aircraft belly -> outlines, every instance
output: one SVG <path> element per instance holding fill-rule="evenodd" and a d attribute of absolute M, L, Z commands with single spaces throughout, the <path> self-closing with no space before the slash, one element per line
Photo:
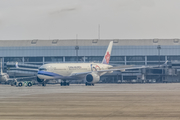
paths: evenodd
<path fill-rule="evenodd" d="M 52 72 L 48 71 L 38 71 L 38 77 L 41 79 L 61 79 L 63 76 L 62 75 L 57 73 L 56 71 L 56 73 L 51 71 Z"/>
<path fill-rule="evenodd" d="M 41 79 L 53 79 L 55 78 L 50 76 L 44 75 L 39 75 L 37 76 Z"/>

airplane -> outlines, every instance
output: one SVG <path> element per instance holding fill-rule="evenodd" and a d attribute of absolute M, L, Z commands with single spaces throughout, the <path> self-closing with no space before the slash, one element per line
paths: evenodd
<path fill-rule="evenodd" d="M 132 67 L 122 67 L 116 68 L 111 65 L 109 65 L 110 58 L 113 44 L 113 42 L 112 40 L 109 44 L 109 45 L 102 61 L 102 63 L 55 63 L 45 64 L 40 67 L 37 74 L 37 81 L 43 85 L 41 86 L 46 86 L 46 83 L 50 80 L 54 79 L 55 80 L 61 79 L 61 86 L 69 86 L 69 81 L 76 80 L 84 80 L 86 86 L 92 86 L 100 80 L 100 76 L 101 76 L 107 73 L 111 73 L 114 71 L 124 71 L 128 69 L 137 69 L 150 67 L 150 66 Z"/>
<path fill-rule="evenodd" d="M 1 68 L 0 79 L 0 83 L 4 83 L 7 84 L 11 83 L 11 86 L 15 86 L 14 85 L 21 87 L 23 85 L 23 81 L 26 81 L 26 85 L 30 87 L 31 85 L 32 87 L 32 82 L 31 81 L 27 81 L 28 79 L 32 79 L 37 78 L 35 76 L 27 77 L 12 78 L 9 78 L 9 75 L 7 73 L 3 73 L 2 66 L 2 58 L 1 61 Z M 16 67 L 19 68 L 18 65 L 17 61 L 16 63 Z"/>
<path fill-rule="evenodd" d="M 2 83 L 6 83 L 4 84 L 8 83 L 9 75 L 7 73 L 3 73 L 2 66 L 2 58 L 1 61 L 1 67 L 0 78 L 0 82 Z"/>

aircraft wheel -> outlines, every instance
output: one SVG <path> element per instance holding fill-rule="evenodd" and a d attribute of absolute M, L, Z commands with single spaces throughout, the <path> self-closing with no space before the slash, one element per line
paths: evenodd
<path fill-rule="evenodd" d="M 42 83 L 42 86 L 46 86 L 46 84 L 44 83 Z"/>
<path fill-rule="evenodd" d="M 30 82 L 28 82 L 28 86 L 31 87 L 32 85 L 32 83 Z"/>
<path fill-rule="evenodd" d="M 68 84 L 65 82 L 64 81 L 63 86 L 66 86 Z"/>
<path fill-rule="evenodd" d="M 69 86 L 69 82 L 67 82 L 66 85 Z"/>
<path fill-rule="evenodd" d="M 19 84 L 18 82 L 18 86 L 21 87 L 22 85 L 21 81 Z"/>
<path fill-rule="evenodd" d="M 61 82 L 61 86 L 66 86 L 65 82 Z"/>

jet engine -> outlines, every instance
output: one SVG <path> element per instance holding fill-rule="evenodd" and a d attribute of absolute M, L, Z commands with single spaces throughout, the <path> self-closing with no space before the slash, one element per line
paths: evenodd
<path fill-rule="evenodd" d="M 100 80 L 100 76 L 99 75 L 95 73 L 90 73 L 92 74 L 88 74 L 86 77 L 86 78 L 87 83 L 95 83 L 99 81 Z"/>

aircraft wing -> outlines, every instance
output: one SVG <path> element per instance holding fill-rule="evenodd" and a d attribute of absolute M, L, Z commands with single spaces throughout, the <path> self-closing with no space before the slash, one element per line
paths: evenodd
<path fill-rule="evenodd" d="M 135 65 L 122 65 L 118 66 L 114 66 L 109 68 L 110 69 L 117 69 L 124 68 L 133 67 Z"/>
<path fill-rule="evenodd" d="M 100 75 L 104 73 L 115 71 L 124 71 L 130 69 L 137 69 L 148 68 L 159 67 L 157 66 L 143 66 L 139 67 L 129 67 L 125 68 L 113 69 L 102 70 L 94 71 L 87 72 L 75 73 L 72 74 L 71 77 L 83 77 L 85 75 L 92 73 L 92 72 L 97 74 Z"/>
<path fill-rule="evenodd" d="M 160 65 L 150 66 L 145 66 L 135 67 L 131 66 L 133 67 L 129 66 L 125 66 L 114 68 L 113 67 L 109 69 L 105 70 L 91 71 L 89 72 L 75 73 L 72 74 L 71 77 L 81 77 L 88 74 L 93 72 L 99 75 L 101 75 L 108 72 L 117 71 L 124 71 L 130 69 L 138 69 L 147 68 L 151 68 L 160 67 L 167 66 L 168 59 L 164 64 Z"/>

